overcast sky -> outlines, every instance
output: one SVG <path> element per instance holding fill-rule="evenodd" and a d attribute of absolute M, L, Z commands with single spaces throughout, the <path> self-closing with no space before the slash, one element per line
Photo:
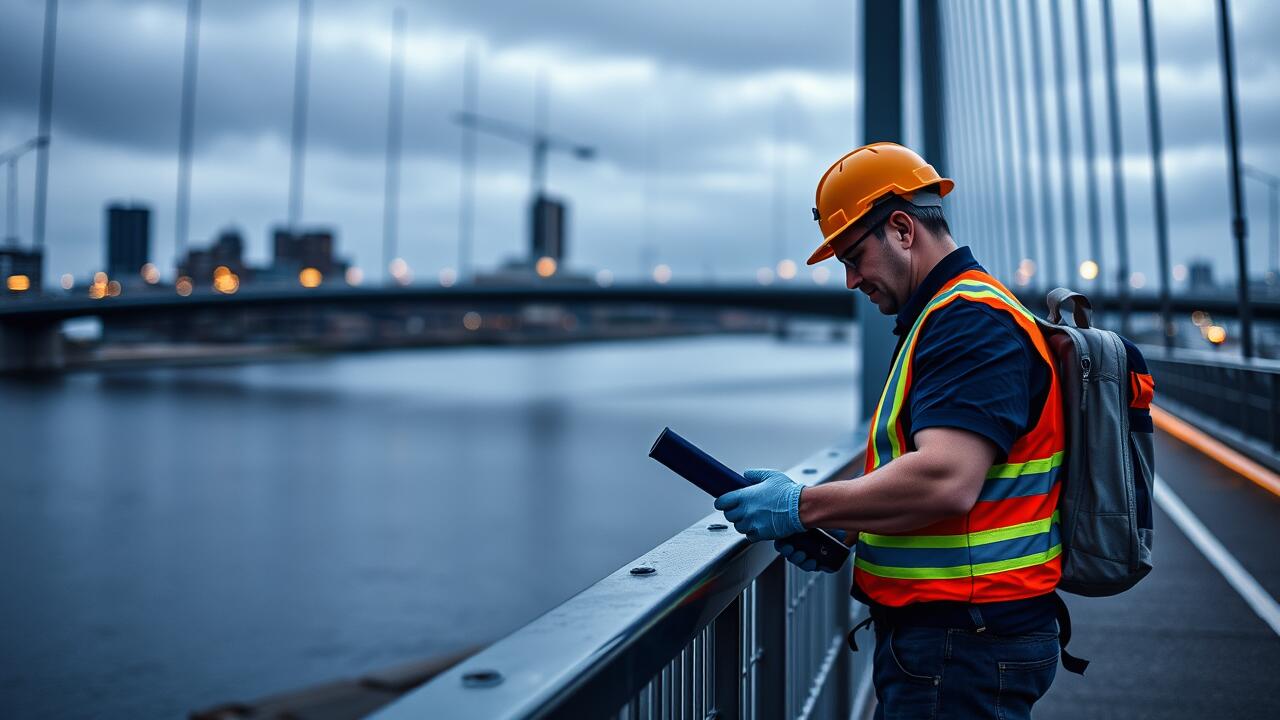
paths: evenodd
<path fill-rule="evenodd" d="M 409 12 L 399 252 L 421 280 L 457 264 L 461 132 L 449 118 L 461 106 L 463 57 L 469 44 L 479 56 L 479 112 L 515 122 L 533 123 L 537 74 L 548 78 L 550 130 L 599 149 L 593 162 L 555 154 L 550 163 L 549 190 L 571 201 L 570 265 L 586 270 L 608 268 L 621 278 L 633 277 L 660 261 L 672 266 L 675 281 L 746 280 L 784 255 L 801 263 L 820 240 L 810 214 L 814 183 L 829 163 L 862 142 L 858 3 L 818 0 L 766 3 L 655 0 L 645 3 L 461 0 L 406 2 L 316 0 L 315 4 L 303 220 L 337 229 L 339 250 L 376 279 L 380 274 L 391 13 L 397 4 Z M 179 104 L 186 8 L 183 0 L 62 0 L 59 11 L 48 214 L 46 280 L 68 271 L 82 277 L 104 265 L 104 206 L 112 200 L 136 200 L 153 208 L 152 256 L 167 274 L 173 262 Z M 205 0 L 201 24 L 190 230 L 192 245 L 204 245 L 227 225 L 242 228 L 253 260 L 266 260 L 268 228 L 286 218 L 297 3 L 290 0 Z M 1234 273 L 1214 0 L 1158 0 L 1156 25 L 1173 262 L 1208 256 L 1224 276 Z M 1236 45 L 1244 161 L 1280 174 L 1280 51 L 1280 5 L 1262 0 L 1232 1 Z M 1115 0 L 1128 213 L 1135 268 L 1154 280 L 1151 189 L 1137 0 Z M 474 261 L 481 270 L 525 252 L 530 151 L 501 138 L 480 137 Z M 0 150 L 35 135 L 44 1 L 0 0 Z M 956 237 L 990 261 L 990 237 L 959 204 L 978 201 L 984 184 L 962 160 L 986 145 L 953 117 Z M 1097 150 L 1109 154 L 1098 0 L 1087 0 Z M 1063 7 L 1071 145 L 1078 155 L 1083 143 L 1073 3 Z M 1259 274 L 1269 261 L 1266 195 L 1261 183 L 1248 180 L 1252 266 Z M 33 154 L 19 164 L 20 236 L 30 243 L 35 164 Z M 1087 247 L 1086 163 L 1079 154 L 1073 163 L 1077 233 Z M 1109 175 L 1100 190 L 1105 245 L 1114 244 Z M 948 56 L 958 69 L 979 45 L 955 34 Z M 1049 128 L 1057 162 L 1057 89 L 1048 87 Z M 1042 6 L 1039 44 L 1051 69 L 1047 2 Z M 966 0 L 944 3 L 953 22 L 980 4 Z M 951 106 L 959 113 L 996 99 L 969 95 Z M 1062 207 L 1055 164 L 1051 192 L 1056 214 Z M 903 51 L 910 71 L 916 64 L 912 42 Z M 912 123 L 905 140 L 919 143 L 918 123 Z"/>

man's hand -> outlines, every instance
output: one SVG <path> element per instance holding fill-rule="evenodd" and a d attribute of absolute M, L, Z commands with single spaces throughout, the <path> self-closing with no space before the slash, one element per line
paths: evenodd
<path fill-rule="evenodd" d="M 810 572 L 819 569 L 817 559 L 808 557 L 804 551 L 796 549 L 784 540 L 780 539 L 774 542 L 775 549 L 787 560 L 801 569 Z M 846 541 L 847 533 L 843 530 L 827 530 L 831 535 L 842 542 Z M 833 573 L 838 572 L 843 566 L 843 562 L 839 568 L 821 567 L 824 572 Z"/>
<path fill-rule="evenodd" d="M 744 472 L 744 477 L 752 485 L 722 495 L 714 503 L 715 508 L 724 512 L 726 519 L 733 523 L 737 530 L 753 542 L 782 538 L 805 530 L 799 519 L 799 504 L 802 487 L 780 471 L 767 469 L 751 469 Z"/>

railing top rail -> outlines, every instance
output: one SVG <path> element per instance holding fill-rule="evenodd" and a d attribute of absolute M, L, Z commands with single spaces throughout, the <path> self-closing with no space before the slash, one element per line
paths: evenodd
<path fill-rule="evenodd" d="M 729 525 L 724 531 L 708 529 L 713 524 L 728 525 L 720 512 L 712 513 L 537 619 L 377 713 L 379 719 L 435 717 L 518 718 L 542 716 L 550 712 L 576 717 L 578 710 L 598 715 L 612 702 L 621 703 L 733 601 L 777 556 L 770 543 L 750 544 Z M 851 473 L 863 449 L 852 441 L 823 449 L 787 471 L 791 477 L 810 486 Z M 632 568 L 653 568 L 652 574 L 632 574 Z"/>
<path fill-rule="evenodd" d="M 1168 349 L 1160 346 L 1142 345 L 1139 349 L 1148 360 L 1236 369 L 1268 374 L 1280 374 L 1280 360 L 1254 357 L 1246 358 L 1241 356 L 1225 355 L 1217 351 L 1182 348 Z M 1157 386 L 1157 403 L 1160 390 Z"/>

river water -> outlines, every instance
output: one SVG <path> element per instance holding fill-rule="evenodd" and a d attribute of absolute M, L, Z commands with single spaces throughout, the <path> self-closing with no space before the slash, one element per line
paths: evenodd
<path fill-rule="evenodd" d="M 524 348 L 466 348 L 376 353 L 240 366 L 79 373 L 48 381 L 0 381 L 0 717 L 175 717 L 224 701 L 247 700 L 491 641 L 530 620 L 711 511 L 709 499 L 645 457 L 653 438 L 667 424 L 734 467 L 787 467 L 852 430 L 855 410 L 855 352 L 852 343 L 731 336 Z"/>

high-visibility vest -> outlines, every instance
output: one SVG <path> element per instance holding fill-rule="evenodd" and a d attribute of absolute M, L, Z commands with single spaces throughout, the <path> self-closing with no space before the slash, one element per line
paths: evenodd
<path fill-rule="evenodd" d="M 1033 316 L 993 276 L 971 269 L 950 280 L 930 300 L 901 342 L 875 412 L 866 454 L 865 472 L 870 472 L 910 451 L 900 415 L 911 388 L 913 353 L 929 316 L 954 302 L 978 302 L 1008 313 L 1028 336 L 1052 373 L 1045 405 L 1031 429 L 1015 441 L 1005 462 L 990 467 L 976 505 L 967 512 L 910 532 L 891 534 L 860 533 L 855 556 L 855 582 L 862 593 L 876 603 L 895 607 L 924 601 L 956 601 L 978 603 L 1023 599 L 1048 593 L 1056 587 L 1061 573 L 1061 548 L 1057 508 L 1065 443 L 1059 382 L 1055 364 Z"/>

